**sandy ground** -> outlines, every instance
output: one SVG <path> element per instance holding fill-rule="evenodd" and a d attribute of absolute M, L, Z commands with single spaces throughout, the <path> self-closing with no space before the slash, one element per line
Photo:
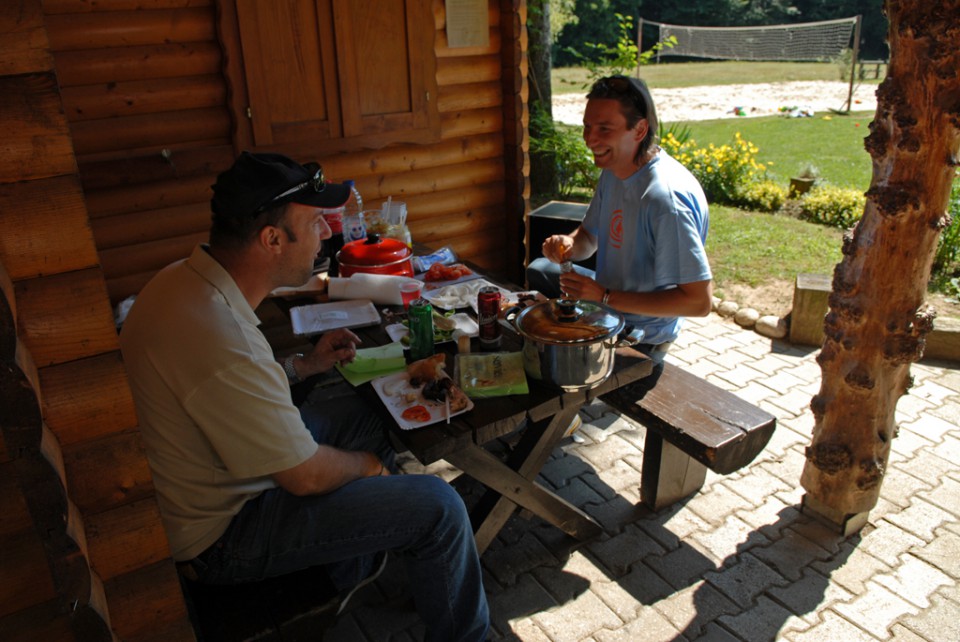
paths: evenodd
<path fill-rule="evenodd" d="M 777 115 L 781 107 L 801 108 L 815 116 L 831 114 L 831 109 L 840 110 L 845 106 L 849 91 L 849 83 L 818 81 L 798 81 L 767 84 L 745 84 L 672 89 L 653 89 L 652 93 L 661 121 L 667 123 L 683 121 Z M 585 99 L 582 93 L 554 95 L 553 100 L 553 115 L 555 120 L 570 124 L 581 124 Z M 852 111 L 876 111 L 876 85 L 855 86 Z M 742 111 L 745 116 L 738 116 L 736 111 Z"/>

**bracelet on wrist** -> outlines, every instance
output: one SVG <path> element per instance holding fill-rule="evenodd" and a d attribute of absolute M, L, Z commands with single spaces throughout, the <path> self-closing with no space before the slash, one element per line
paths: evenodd
<path fill-rule="evenodd" d="M 608 304 L 611 294 L 610 288 L 606 288 L 601 301 L 604 305 Z"/>
<path fill-rule="evenodd" d="M 298 375 L 294 366 L 294 361 L 298 358 L 302 358 L 304 353 L 297 353 L 288 356 L 283 360 L 282 365 L 284 371 L 288 379 L 289 383 L 293 384 L 298 383 L 303 379 Z"/>

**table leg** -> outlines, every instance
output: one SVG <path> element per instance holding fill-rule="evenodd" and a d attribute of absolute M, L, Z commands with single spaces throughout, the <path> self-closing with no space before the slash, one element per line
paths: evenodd
<path fill-rule="evenodd" d="M 582 539 L 598 536 L 602 530 L 599 524 L 588 515 L 533 481 L 580 406 L 563 409 L 549 421 L 527 427 L 510 463 L 505 463 L 480 446 L 473 446 L 446 457 L 448 461 L 488 487 L 495 497 L 492 506 L 480 506 L 473 516 L 478 551 L 482 553 L 496 536 L 518 505 L 528 509 L 572 536 Z"/>

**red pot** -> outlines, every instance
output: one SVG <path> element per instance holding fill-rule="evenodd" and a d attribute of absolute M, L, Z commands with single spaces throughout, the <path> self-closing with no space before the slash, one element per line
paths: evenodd
<path fill-rule="evenodd" d="M 355 273 L 364 273 L 414 277 L 414 272 L 412 262 L 413 251 L 404 242 L 390 238 L 382 238 L 377 234 L 368 234 L 367 238 L 347 243 L 338 251 L 337 258 L 341 277 L 348 277 Z"/>

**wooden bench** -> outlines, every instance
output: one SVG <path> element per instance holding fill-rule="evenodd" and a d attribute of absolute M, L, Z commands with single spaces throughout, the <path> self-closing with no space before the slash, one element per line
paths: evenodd
<path fill-rule="evenodd" d="M 720 474 L 729 474 L 749 464 L 764 448 L 775 430 L 776 420 L 774 416 L 746 401 L 670 363 L 666 363 L 646 378 L 602 396 L 602 400 L 625 416 L 637 421 L 646 428 L 641 480 L 641 501 L 653 510 L 657 510 L 690 496 L 703 486 L 707 467 Z"/>

